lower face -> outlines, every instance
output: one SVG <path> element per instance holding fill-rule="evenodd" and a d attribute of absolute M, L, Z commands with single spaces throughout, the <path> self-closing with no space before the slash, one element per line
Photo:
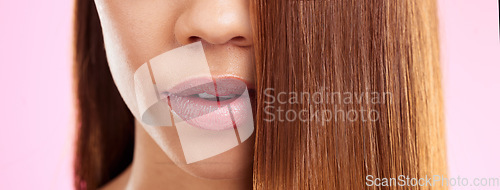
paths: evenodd
<path fill-rule="evenodd" d="M 244 112 L 245 101 L 240 101 L 245 88 L 252 99 L 255 69 L 253 62 L 253 53 L 249 6 L 247 0 L 222 1 L 218 0 L 146 0 L 142 1 L 124 0 L 95 0 L 101 23 L 109 66 L 115 83 L 125 102 L 135 117 L 171 160 L 182 169 L 195 176 L 213 179 L 228 179 L 245 177 L 251 168 L 253 155 L 253 134 L 245 141 L 239 141 L 238 145 L 225 151 L 205 158 L 190 162 L 182 142 L 187 137 L 201 134 L 181 134 L 178 127 L 167 127 L 151 126 L 142 122 L 143 120 L 141 107 L 143 103 L 137 96 L 136 82 L 133 75 L 145 64 L 150 63 L 149 68 L 151 73 L 166 75 L 168 85 L 186 87 L 176 93 L 165 91 L 157 92 L 161 100 L 167 102 L 171 109 L 173 115 L 196 127 L 196 131 L 206 134 L 216 134 L 231 131 L 238 133 L 237 125 L 240 121 L 251 120 L 253 130 L 253 113 Z M 198 66 L 207 68 L 209 76 L 202 77 L 213 79 L 216 91 L 203 85 L 193 85 L 194 78 L 200 78 L 194 70 L 201 70 L 197 67 L 186 71 L 179 69 L 180 74 L 152 70 L 152 60 L 172 50 L 181 48 L 200 42 L 207 62 Z M 234 105 L 231 117 L 233 122 L 216 119 L 229 114 L 222 111 L 213 111 L 224 105 Z M 170 63 L 170 67 L 174 69 L 182 68 L 182 64 Z M 215 135 L 210 141 L 221 140 Z M 178 125 L 183 122 L 174 122 Z M 193 72 L 191 77 L 189 72 Z"/>

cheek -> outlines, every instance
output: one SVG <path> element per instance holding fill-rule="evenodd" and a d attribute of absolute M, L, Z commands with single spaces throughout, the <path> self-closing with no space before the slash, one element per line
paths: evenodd
<path fill-rule="evenodd" d="M 174 34 L 174 29 L 176 21 L 183 5 L 179 3 L 171 3 L 171 1 L 158 1 L 146 0 L 142 1 L 122 0 L 98 0 L 96 4 L 101 22 L 108 61 L 109 66 L 115 82 L 124 100 L 127 104 L 134 115 L 138 117 L 138 111 L 135 96 L 133 77 L 134 73 L 140 66 L 153 57 L 169 49 L 172 49 L 177 46 Z"/>

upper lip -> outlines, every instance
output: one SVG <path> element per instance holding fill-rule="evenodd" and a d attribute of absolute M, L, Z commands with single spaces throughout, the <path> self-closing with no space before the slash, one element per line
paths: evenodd
<path fill-rule="evenodd" d="M 225 76 L 214 78 L 204 77 L 196 78 L 184 81 L 167 90 L 162 92 L 162 96 L 172 96 L 183 97 L 190 96 L 202 93 L 206 93 L 217 97 L 221 96 L 238 95 L 242 94 L 249 86 L 247 82 L 243 79 L 231 76 Z"/>

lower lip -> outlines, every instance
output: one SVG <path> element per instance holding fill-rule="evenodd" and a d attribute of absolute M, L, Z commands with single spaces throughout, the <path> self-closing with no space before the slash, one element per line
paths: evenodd
<path fill-rule="evenodd" d="M 239 96 L 231 99 L 219 101 L 212 101 L 197 97 L 189 96 L 178 96 L 173 93 L 170 94 L 167 99 L 174 113 L 191 125 L 198 128 L 215 131 L 219 131 L 232 129 L 250 122 L 253 120 L 252 110 L 249 93 L 245 83 L 238 79 L 226 78 L 224 79 L 217 79 L 215 83 L 216 88 L 225 93 L 233 91 L 245 91 Z M 191 82 L 189 81 L 180 85 L 184 86 L 192 86 Z M 193 80 L 197 82 L 201 80 Z"/>

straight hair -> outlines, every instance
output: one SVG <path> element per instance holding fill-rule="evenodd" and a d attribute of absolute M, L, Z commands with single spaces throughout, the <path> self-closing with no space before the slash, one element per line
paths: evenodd
<path fill-rule="evenodd" d="M 134 118 L 120 95 L 112 77 L 108 66 L 101 27 L 94 0 L 76 0 L 76 4 L 74 43 L 75 50 L 74 55 L 75 62 L 74 67 L 74 82 L 77 114 L 76 121 L 76 142 L 74 166 L 75 177 L 74 181 L 75 189 L 97 189 L 119 175 L 131 163 L 134 149 Z"/>
<path fill-rule="evenodd" d="M 375 178 L 397 178 L 403 175 L 411 179 L 437 175 L 446 176 L 443 116 L 436 2 L 431 0 L 251 0 L 251 6 L 255 14 L 253 20 L 256 58 L 257 88 L 256 138 L 254 156 L 254 189 L 378 189 L 382 187 L 369 186 L 368 176 Z M 296 93 L 335 92 L 357 94 L 374 92 L 392 94 L 391 101 L 384 103 L 373 103 L 369 101 L 350 103 L 336 102 L 332 103 L 280 104 L 269 95 L 265 96 L 266 89 L 272 89 L 274 93 Z M 318 118 L 314 116 L 316 110 L 343 110 L 347 113 L 361 109 L 377 112 L 380 118 L 367 121 Z M 303 120 L 286 118 L 280 121 L 265 108 L 279 108 L 291 113 L 306 114 L 301 118 L 316 118 Z M 446 189 L 440 183 L 433 186 L 418 186 L 411 189 Z M 406 189 L 395 185 L 381 189 Z"/>

